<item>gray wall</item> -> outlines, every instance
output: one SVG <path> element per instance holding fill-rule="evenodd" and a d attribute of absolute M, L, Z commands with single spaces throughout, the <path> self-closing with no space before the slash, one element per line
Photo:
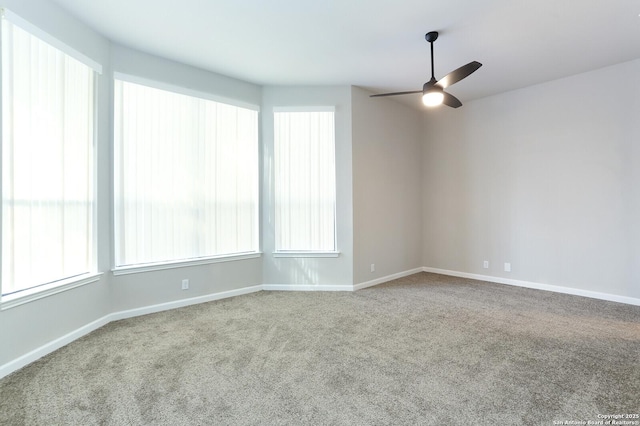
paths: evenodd
<path fill-rule="evenodd" d="M 45 344 L 59 338 L 92 322 L 110 312 L 110 302 L 108 282 L 108 275 L 103 275 L 99 281 L 62 293 L 57 294 L 9 309 L 0 311 L 0 366 Z M 89 57 L 103 65 L 104 71 L 97 81 L 98 99 L 98 116 L 97 125 L 98 139 L 97 154 L 99 158 L 97 167 L 99 196 L 98 200 L 98 243 L 101 248 L 99 252 L 98 261 L 101 270 L 106 270 L 109 263 L 109 252 L 101 249 L 109 242 L 109 174 L 107 162 L 101 162 L 109 152 L 109 42 L 47 0 L 5 0 L 3 6 Z"/>
<path fill-rule="evenodd" d="M 352 91 L 352 114 L 354 230 L 354 283 L 361 283 L 422 267 L 422 119 L 424 113 L 390 99 L 369 99 L 370 92 L 354 87 Z M 375 271 L 371 272 L 370 265 L 375 263 Z"/>
<path fill-rule="evenodd" d="M 183 88 L 211 94 L 234 101 L 240 101 L 259 106 L 262 100 L 262 87 L 257 85 L 197 68 L 119 45 L 113 43 L 111 63 L 113 71 L 133 75 Z"/>
<path fill-rule="evenodd" d="M 457 110 L 443 108 L 425 115 L 423 180 L 424 192 L 424 266 L 638 298 L 640 294 L 640 94 L 640 59 L 559 80 L 470 102 Z M 503 272 L 503 262 L 511 262 L 512 272 Z M 490 261 L 490 269 L 483 269 L 483 260 Z"/>
<path fill-rule="evenodd" d="M 351 91 L 349 86 L 321 87 L 293 87 L 271 86 L 263 89 L 262 132 L 263 183 L 262 190 L 262 222 L 261 226 L 264 269 L 264 283 L 276 285 L 313 285 L 332 286 L 353 284 L 353 227 L 351 119 Z M 292 106 L 335 106 L 336 154 L 336 207 L 337 247 L 340 252 L 339 258 L 274 258 L 272 254 L 275 249 L 273 176 L 273 152 L 274 142 L 273 107 L 291 107 Z"/>
<path fill-rule="evenodd" d="M 112 311 L 116 312 L 176 301 L 184 299 L 262 284 L 262 259 L 257 259 L 242 260 L 140 273 L 112 276 L 111 281 Z M 113 71 L 144 78 L 171 85 L 259 106 L 262 100 L 262 90 L 260 86 L 185 65 L 118 45 L 113 45 L 111 63 Z M 181 290 L 181 279 L 190 279 L 190 290 Z"/>
<path fill-rule="evenodd" d="M 111 229 L 112 225 L 111 112 L 112 71 L 122 72 L 256 105 L 261 103 L 261 87 L 255 85 L 152 56 L 117 45 L 112 46 L 110 42 L 47 0 L 9 0 L 4 2 L 4 6 L 84 54 L 102 64 L 104 73 L 98 77 L 97 108 L 98 119 L 97 124 L 98 137 L 97 154 L 98 198 L 97 224 L 98 244 L 98 268 L 103 274 L 98 281 L 8 309 L 0 310 L 0 367 L 99 320 L 112 313 L 253 286 L 262 283 L 262 259 L 253 259 L 179 268 L 170 270 L 115 276 L 111 274 L 113 246 Z M 180 280 L 190 278 L 190 291 L 180 290 Z"/>

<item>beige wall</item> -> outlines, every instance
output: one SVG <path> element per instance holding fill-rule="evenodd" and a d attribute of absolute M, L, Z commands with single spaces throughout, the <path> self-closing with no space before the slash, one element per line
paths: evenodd
<path fill-rule="evenodd" d="M 422 159 L 421 121 L 424 114 L 392 99 L 371 99 L 367 91 L 354 87 L 352 91 L 353 143 L 354 241 L 354 282 L 358 284 L 422 267 L 422 195 L 421 191 Z M 371 272 L 370 265 L 375 263 L 375 271 Z"/>
<path fill-rule="evenodd" d="M 424 230 L 423 263 L 428 267 L 567 287 L 634 298 L 640 297 L 640 118 L 640 85 L 636 83 L 640 70 L 640 59 L 595 71 L 466 103 L 458 110 L 444 108 L 424 115 L 424 159 L 423 164 Z M 504 272 L 503 262 L 511 262 L 512 272 Z M 483 260 L 490 261 L 490 269 L 483 269 Z"/>

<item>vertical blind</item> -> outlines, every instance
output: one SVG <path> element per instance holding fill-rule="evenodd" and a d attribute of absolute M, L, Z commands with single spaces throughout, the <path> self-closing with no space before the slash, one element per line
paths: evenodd
<path fill-rule="evenodd" d="M 90 272 L 94 266 L 94 178 L 93 167 L 94 73 L 91 68 L 6 20 L 2 19 L 2 267 L 2 294 L 5 295 Z"/>
<path fill-rule="evenodd" d="M 274 116 L 275 188 L 275 219 L 276 251 L 336 251 L 335 210 L 336 185 L 335 176 L 335 136 L 333 111 L 275 111 Z"/>
<path fill-rule="evenodd" d="M 116 265 L 121 266 L 171 261 L 258 251 L 258 111 L 252 110 L 117 79 L 115 83 L 115 163 L 116 177 L 115 200 L 116 230 Z"/>

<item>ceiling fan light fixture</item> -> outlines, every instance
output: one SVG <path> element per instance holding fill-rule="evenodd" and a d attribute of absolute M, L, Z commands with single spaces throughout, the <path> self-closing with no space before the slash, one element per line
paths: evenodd
<path fill-rule="evenodd" d="M 442 104 L 444 99 L 444 94 L 442 90 L 438 90 L 434 88 L 424 92 L 422 99 L 423 104 L 428 107 L 432 107 L 437 106 Z"/>
<path fill-rule="evenodd" d="M 430 107 L 434 107 L 443 104 L 453 108 L 458 108 L 463 105 L 455 96 L 445 91 L 448 87 L 469 76 L 483 65 L 479 62 L 473 61 L 463 66 L 458 68 L 446 75 L 441 80 L 436 80 L 434 70 L 434 53 L 433 44 L 438 38 L 438 31 L 431 31 L 425 35 L 426 41 L 430 43 L 431 71 L 431 79 L 423 85 L 423 89 L 421 90 L 398 92 L 378 94 L 373 94 L 369 97 L 380 97 L 422 93 L 422 101 L 425 106 Z"/>

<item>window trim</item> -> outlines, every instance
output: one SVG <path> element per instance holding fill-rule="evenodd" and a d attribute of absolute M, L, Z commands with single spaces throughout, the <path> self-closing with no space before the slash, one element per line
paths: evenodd
<path fill-rule="evenodd" d="M 111 81 L 111 101 L 112 160 L 110 165 L 112 173 L 111 207 L 112 219 L 110 235 L 111 241 L 111 271 L 114 276 L 201 265 L 256 258 L 262 257 L 261 246 L 262 242 L 261 229 L 261 175 L 262 167 L 260 159 L 261 151 L 261 119 L 260 106 L 255 104 L 177 85 L 132 74 L 114 71 Z M 254 224 L 257 234 L 254 250 L 249 252 L 231 253 L 216 255 L 127 265 L 117 265 L 118 237 L 117 233 L 116 186 L 118 167 L 116 163 L 115 124 L 115 86 L 116 80 L 145 86 L 182 95 L 199 98 L 240 108 L 248 109 L 257 113 L 257 129 L 258 133 L 256 157 L 257 161 L 257 181 L 255 186 L 256 214 L 254 220 Z"/>
<path fill-rule="evenodd" d="M 99 79 L 103 72 L 103 65 L 84 54 L 8 9 L 0 6 L 0 26 L 5 25 L 1 22 L 6 21 L 28 33 L 88 67 L 93 73 L 92 101 L 93 105 L 92 128 L 92 136 L 89 142 L 92 151 L 91 160 L 92 196 L 91 229 L 90 242 L 91 252 L 90 271 L 70 277 L 64 277 L 55 281 L 41 284 L 9 294 L 2 294 L 2 285 L 1 262 L 0 266 L 0 311 L 4 310 L 88 284 L 99 281 L 103 273 L 98 270 L 98 203 L 98 143 L 99 109 L 98 95 L 99 89 Z M 0 83 L 0 121 L 5 107 L 2 101 L 2 93 L 5 88 Z M 2 162 L 2 135 L 0 131 L 0 165 Z M 4 66 L 1 55 L 0 57 L 0 77 Z M 2 224 L 2 212 L 0 208 L 0 235 Z M 2 191 L 2 177 L 0 173 L 0 196 Z M 0 243 L 0 258 L 2 255 L 2 247 Z"/>
<path fill-rule="evenodd" d="M 336 106 L 311 105 L 313 106 L 279 106 L 273 107 L 273 113 L 284 113 L 307 112 L 331 112 L 335 114 L 336 110 Z"/>
<path fill-rule="evenodd" d="M 168 91 L 179 94 L 208 100 L 254 111 L 260 113 L 260 106 L 255 104 L 234 99 L 195 89 L 191 89 L 181 86 L 132 74 L 114 71 L 112 82 L 115 88 L 115 80 L 146 86 L 160 90 Z"/>
<path fill-rule="evenodd" d="M 336 250 L 334 251 L 307 251 L 281 250 L 277 250 L 272 253 L 274 258 L 336 258 L 340 256 L 341 252 Z"/>
<path fill-rule="evenodd" d="M 258 258 L 262 256 L 262 252 L 249 252 L 211 256 L 162 262 L 158 262 L 114 267 L 112 270 L 113 275 L 115 276 L 170 269 L 219 263 Z"/>
<path fill-rule="evenodd" d="M 275 248 L 271 255 L 276 258 L 335 258 L 340 256 L 338 240 L 338 217 L 337 213 L 338 207 L 337 177 L 336 128 L 335 120 L 336 118 L 336 107 L 328 105 L 300 105 L 298 106 L 274 106 L 272 109 L 272 116 L 275 120 L 275 113 L 282 113 L 307 112 L 329 112 L 333 113 L 334 123 L 334 175 L 335 183 L 333 208 L 334 224 L 334 248 L 331 250 L 290 250 Z M 275 122 L 274 125 L 274 131 L 273 148 L 275 153 Z M 275 173 L 275 158 L 274 161 L 274 169 L 273 173 Z M 275 202 L 275 198 L 273 208 L 276 209 Z M 275 197 L 275 186 L 273 189 Z M 275 176 L 273 176 L 274 181 L 275 183 Z"/>
<path fill-rule="evenodd" d="M 16 292 L 8 295 L 0 296 L 0 311 L 15 307 L 79 287 L 99 281 L 104 273 L 100 272 L 89 272 L 81 275 L 52 282 Z"/>

